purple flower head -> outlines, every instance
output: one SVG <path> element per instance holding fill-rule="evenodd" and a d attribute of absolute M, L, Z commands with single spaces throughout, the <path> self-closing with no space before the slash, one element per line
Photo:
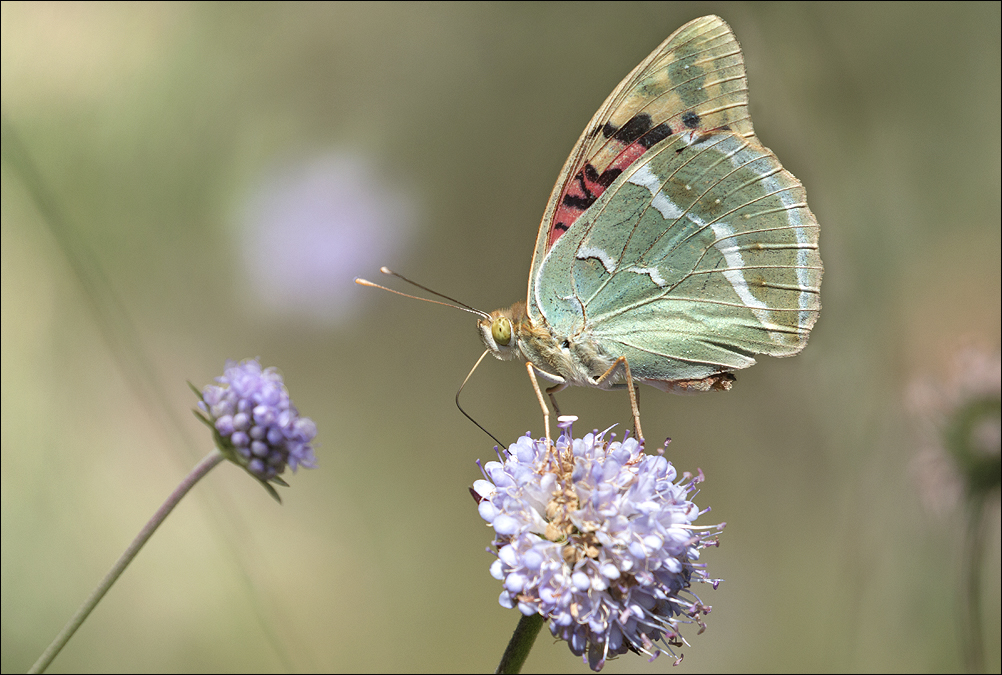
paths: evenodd
<path fill-rule="evenodd" d="M 637 440 L 607 441 L 604 432 L 573 439 L 571 425 L 576 417 L 560 417 L 563 433 L 555 445 L 547 439 L 534 440 L 527 434 L 483 467 L 485 478 L 474 483 L 480 515 L 494 528 L 497 557 L 489 570 L 503 585 L 499 604 L 517 608 L 526 616 L 538 613 L 547 619 L 553 636 L 566 640 L 573 654 L 582 655 L 593 670 L 600 671 L 608 658 L 630 651 L 654 656 L 685 644 L 679 632 L 682 623 L 694 623 L 703 631 L 701 616 L 711 611 L 689 589 L 692 582 L 710 583 L 715 589 L 720 580 L 708 579 L 704 565 L 698 561 L 700 549 L 714 544 L 723 525 L 693 526 L 701 512 L 690 499 L 703 475 L 678 477 L 674 468 L 662 455 L 646 455 Z"/>
<path fill-rule="evenodd" d="M 308 418 L 300 417 L 290 398 L 281 376 L 274 367 L 263 369 L 255 358 L 238 362 L 227 360 L 223 376 L 215 378 L 219 384 L 206 386 L 201 393 L 202 399 L 197 406 L 209 416 L 209 420 L 217 434 L 217 443 L 228 458 L 242 466 L 253 475 L 263 481 L 283 482 L 278 477 L 289 465 L 295 472 L 298 467 L 316 468 L 316 461 L 311 443 L 317 432 L 315 424 Z"/>

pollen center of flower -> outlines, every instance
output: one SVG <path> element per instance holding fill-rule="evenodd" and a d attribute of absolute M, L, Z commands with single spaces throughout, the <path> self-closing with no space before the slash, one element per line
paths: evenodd
<path fill-rule="evenodd" d="M 577 530 L 571 519 L 572 514 L 579 509 L 579 501 L 576 493 L 567 476 L 567 480 L 561 480 L 546 506 L 546 517 L 547 523 L 545 535 L 548 540 L 556 542 L 565 541 Z"/>

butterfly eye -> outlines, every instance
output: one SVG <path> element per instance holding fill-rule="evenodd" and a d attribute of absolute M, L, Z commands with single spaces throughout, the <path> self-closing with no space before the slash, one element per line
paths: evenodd
<path fill-rule="evenodd" d="M 512 334 L 512 325 L 510 320 L 506 317 L 501 317 L 493 321 L 491 330 L 493 339 L 498 346 L 506 346 L 510 343 Z"/>

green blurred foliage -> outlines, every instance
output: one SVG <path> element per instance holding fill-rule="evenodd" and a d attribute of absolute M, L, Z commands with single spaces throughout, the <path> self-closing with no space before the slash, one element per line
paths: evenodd
<path fill-rule="evenodd" d="M 694 17 L 716 12 L 731 24 L 744 49 L 757 135 L 804 184 L 822 229 L 823 311 L 808 348 L 794 360 L 763 359 L 726 394 L 678 397 L 643 391 L 644 428 L 653 440 L 671 436 L 670 457 L 681 470 L 703 469 L 708 479 L 697 501 L 729 524 L 719 547 L 704 554 L 720 590 L 696 589 L 714 609 L 707 631 L 685 649 L 685 671 L 955 670 L 961 665 L 956 624 L 962 513 L 936 518 L 924 511 L 911 468 L 918 442 L 904 402 L 909 381 L 941 372 L 960 342 L 975 340 L 992 347 L 1000 340 L 1000 4 L 820 4 L 639 3 L 535 5 L 53 4 L 2 4 L 2 112 L 31 154 L 53 200 L 123 306 L 154 373 L 137 378 L 134 355 L 114 354 L 92 307 L 106 302 L 83 286 L 18 172 L 3 164 L 2 191 L 2 671 L 27 669 L 211 440 L 186 411 L 195 403 L 184 381 L 206 384 L 227 359 L 255 356 L 282 369 L 295 401 L 319 426 L 321 470 L 294 475 L 281 508 L 235 467 L 221 466 L 182 503 L 54 664 L 54 671 L 222 670 L 484 671 L 493 668 L 518 617 L 497 605 L 498 583 L 488 575 L 490 536 L 466 490 L 494 444 L 455 410 L 453 394 L 481 351 L 470 316 L 345 283 L 345 293 L 364 293 L 360 312 L 336 322 L 270 311 L 249 290 L 240 250 L 242 209 L 263 174 L 281 162 L 328 153 L 362 155 L 414 203 L 418 236 L 386 265 L 487 311 L 523 297 L 536 226 L 557 173 L 583 126 L 621 77 L 672 31 Z M 523 369 L 491 361 L 482 365 L 463 394 L 467 410 L 506 443 L 543 424 Z M 574 389 L 561 395 L 562 409 L 580 416 L 579 430 L 629 422 L 626 394 Z M 999 670 L 999 521 L 996 509 L 984 575 L 989 670 Z M 544 632 L 526 666 L 531 671 L 587 670 Z M 671 658 L 611 662 L 606 671 L 668 671 Z M 376 268 L 346 271 L 373 278 Z"/>

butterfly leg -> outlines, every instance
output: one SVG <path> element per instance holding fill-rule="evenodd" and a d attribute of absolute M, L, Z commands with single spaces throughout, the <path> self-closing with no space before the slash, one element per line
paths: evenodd
<path fill-rule="evenodd" d="M 545 436 L 548 440 L 550 436 L 549 421 L 550 415 L 548 407 L 547 407 L 537 380 L 535 374 L 534 368 L 532 363 L 527 361 L 526 366 L 530 379 L 543 413 L 544 419 L 544 426 Z M 550 395 L 553 401 L 552 394 Z M 556 406 L 554 401 L 554 406 Z"/>
<path fill-rule="evenodd" d="M 625 357 L 620 356 L 609 369 L 598 378 L 597 384 L 601 384 L 616 374 L 621 367 L 625 373 L 626 381 L 626 387 L 629 393 L 632 413 L 634 418 L 636 437 L 642 441 L 644 437 L 640 423 L 639 404 L 639 395 L 634 384 L 628 363 Z"/>
<path fill-rule="evenodd" d="M 568 385 L 565 383 L 560 383 L 546 389 L 546 392 L 553 406 L 555 414 L 559 417 L 561 413 L 555 397 L 555 394 L 565 389 Z"/>

